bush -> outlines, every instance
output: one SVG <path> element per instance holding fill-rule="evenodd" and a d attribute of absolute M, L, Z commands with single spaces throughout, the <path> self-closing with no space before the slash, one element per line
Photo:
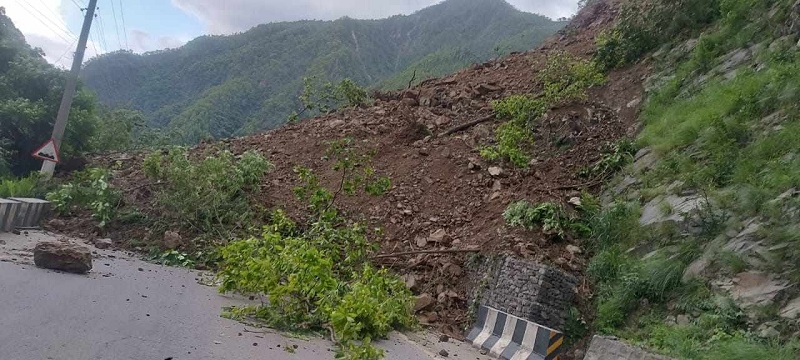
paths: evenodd
<path fill-rule="evenodd" d="M 164 215 L 200 232 L 220 234 L 232 230 L 246 228 L 251 224 L 256 215 L 249 204 L 251 196 L 259 192 L 262 178 L 273 166 L 261 155 L 252 151 L 245 152 L 238 158 L 228 151 L 223 151 L 200 160 L 192 160 L 184 148 L 173 148 L 165 158 L 160 152 L 155 152 L 146 157 L 143 164 L 143 170 L 148 177 L 163 184 L 156 193 L 157 202 L 165 211 Z"/>
<path fill-rule="evenodd" d="M 39 197 L 46 194 L 45 184 L 41 180 L 38 173 L 33 173 L 27 177 L 16 179 L 8 179 L 0 180 L 0 198 L 15 197 Z"/>
<path fill-rule="evenodd" d="M 584 60 L 563 51 L 556 51 L 549 55 L 545 67 L 541 69 L 537 76 L 544 86 L 544 97 L 548 108 L 572 101 L 584 100 L 588 97 L 587 90 L 592 87 L 602 85 L 606 80 L 603 74 L 593 61 Z"/>
<path fill-rule="evenodd" d="M 541 227 L 544 233 L 557 236 L 562 239 L 572 234 L 583 235 L 587 234 L 589 230 L 587 226 L 578 220 L 571 217 L 566 213 L 562 207 L 553 203 L 543 203 L 535 206 L 526 201 L 518 201 L 509 205 L 504 212 L 503 216 L 507 223 L 512 226 L 519 226 L 531 229 Z"/>
<path fill-rule="evenodd" d="M 360 86 L 350 79 L 344 79 L 336 84 L 329 82 L 321 82 L 315 77 L 305 77 L 303 80 L 303 91 L 299 98 L 303 106 L 301 110 L 291 115 L 289 121 L 292 122 L 299 120 L 301 116 L 312 116 L 315 114 L 327 114 L 340 108 L 347 107 L 356 107 L 366 105 L 370 100 L 366 89 Z"/>
<path fill-rule="evenodd" d="M 601 158 L 590 167 L 585 168 L 580 170 L 579 175 L 583 177 L 594 177 L 604 178 L 620 170 L 629 163 L 633 162 L 635 154 L 638 150 L 636 145 L 631 139 L 622 139 L 609 146 L 604 147 L 601 152 Z"/>
<path fill-rule="evenodd" d="M 92 213 L 92 217 L 99 222 L 101 228 L 106 226 L 115 218 L 116 212 L 121 202 L 121 193 L 110 185 L 109 180 L 110 174 L 106 169 L 96 168 L 89 168 L 74 175 L 72 181 L 47 194 L 46 199 L 51 202 L 55 212 L 62 215 L 67 215 L 78 209 L 87 209 Z"/>

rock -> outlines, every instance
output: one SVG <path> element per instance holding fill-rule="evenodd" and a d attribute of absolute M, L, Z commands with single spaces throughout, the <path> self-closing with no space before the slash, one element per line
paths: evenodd
<path fill-rule="evenodd" d="M 776 330 L 773 326 L 766 324 L 761 325 L 758 330 L 759 337 L 768 339 L 777 338 L 781 336 L 780 332 Z"/>
<path fill-rule="evenodd" d="M 745 308 L 755 306 L 769 306 L 780 300 L 790 287 L 790 284 L 786 280 L 773 279 L 766 273 L 752 271 L 738 274 L 733 280 L 734 285 L 731 289 L 731 296 L 739 305 Z"/>
<path fill-rule="evenodd" d="M 109 238 L 104 238 L 100 239 L 95 239 L 93 243 L 96 248 L 101 249 L 107 249 L 112 247 L 113 245 L 113 241 Z"/>
<path fill-rule="evenodd" d="M 702 257 L 692 262 L 684 272 L 682 279 L 683 282 L 688 282 L 694 279 L 700 278 L 701 276 L 712 262 L 706 257 Z"/>
<path fill-rule="evenodd" d="M 182 238 L 178 232 L 170 231 L 165 231 L 163 238 L 163 245 L 168 249 L 172 250 L 176 249 L 181 246 L 183 242 Z"/>
<path fill-rule="evenodd" d="M 429 242 L 438 243 L 436 244 L 444 243 L 448 243 L 449 241 L 449 237 L 445 229 L 439 229 L 430 234 L 430 235 L 427 240 Z"/>
<path fill-rule="evenodd" d="M 686 326 L 690 325 L 691 322 L 689 316 L 684 314 L 683 314 L 676 316 L 676 324 L 680 326 Z"/>
<path fill-rule="evenodd" d="M 489 174 L 494 177 L 498 177 L 502 175 L 503 173 L 503 169 L 495 166 L 496 167 L 489 167 L 488 170 Z"/>
<path fill-rule="evenodd" d="M 582 206 L 582 202 L 580 197 L 571 197 L 568 201 L 568 203 L 576 207 L 578 207 Z"/>
<path fill-rule="evenodd" d="M 37 267 L 64 271 L 66 272 L 83 274 L 92 269 L 92 257 L 89 250 L 80 246 L 67 243 L 57 242 L 41 242 L 36 245 L 34 249 L 34 262 Z"/>
<path fill-rule="evenodd" d="M 416 237 L 415 238 L 415 242 L 418 247 L 422 248 L 426 247 L 429 239 L 423 236 L 418 236 Z"/>
<path fill-rule="evenodd" d="M 433 305 L 436 301 L 431 295 L 427 293 L 423 293 L 416 298 L 414 309 L 415 313 L 426 309 Z"/>
<path fill-rule="evenodd" d="M 449 336 L 444 334 L 443 334 L 439 336 L 439 341 L 442 342 L 448 342 L 449 340 Z"/>
<path fill-rule="evenodd" d="M 448 357 L 449 355 L 449 353 L 444 349 L 443 349 L 439 351 L 439 355 L 443 357 Z"/>
<path fill-rule="evenodd" d="M 793 320 L 794 319 L 800 319 L 800 296 L 791 301 L 784 307 L 781 310 L 779 314 L 782 318 Z"/>
<path fill-rule="evenodd" d="M 484 349 L 482 349 L 478 352 L 482 355 L 486 355 L 488 354 L 488 350 Z"/>
<path fill-rule="evenodd" d="M 413 290 L 417 287 L 417 283 L 416 276 L 413 274 L 406 274 L 401 277 L 401 278 L 404 282 L 406 286 L 409 290 Z"/>
<path fill-rule="evenodd" d="M 578 246 L 572 245 L 567 245 L 566 248 L 567 251 L 573 255 L 580 254 L 582 253 L 582 251 Z"/>
<path fill-rule="evenodd" d="M 463 269 L 459 266 L 455 264 L 451 263 L 448 263 L 445 267 L 445 271 L 452 276 L 457 277 L 461 276 L 463 272 Z"/>
<path fill-rule="evenodd" d="M 661 196 L 657 197 L 649 202 L 645 205 L 640 218 L 640 225 L 645 226 L 667 222 L 672 222 L 683 230 L 695 233 L 700 230 L 697 226 L 699 211 L 706 205 L 704 199 L 698 195 L 684 196 L 670 195 L 665 197 Z M 669 214 L 665 213 L 665 208 L 670 210 Z"/>
<path fill-rule="evenodd" d="M 641 98 L 639 97 L 634 98 L 634 99 L 627 103 L 626 107 L 628 108 L 632 108 L 638 106 L 641 102 Z"/>
<path fill-rule="evenodd" d="M 640 173 L 652 169 L 655 165 L 658 160 L 658 156 L 649 148 L 644 148 L 639 150 L 635 156 L 635 160 L 633 166 L 635 172 Z"/>

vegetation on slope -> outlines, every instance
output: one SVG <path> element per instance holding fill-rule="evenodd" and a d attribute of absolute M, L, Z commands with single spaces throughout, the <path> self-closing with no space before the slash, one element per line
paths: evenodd
<path fill-rule="evenodd" d="M 381 20 L 357 20 L 345 18 L 334 21 L 303 21 L 262 25 L 243 33 L 230 36 L 206 36 L 193 40 L 181 48 L 139 55 L 127 52 L 109 53 L 87 62 L 84 79 L 105 104 L 130 106 L 144 112 L 150 125 L 167 129 L 179 143 L 193 143 L 205 137 L 220 138 L 273 128 L 285 122 L 289 115 L 302 109 L 298 96 L 302 90 L 304 77 L 333 82 L 348 78 L 363 86 L 405 87 L 416 70 L 418 80 L 456 70 L 463 65 L 510 52 L 531 49 L 546 36 L 558 30 L 563 24 L 541 16 L 520 12 L 501 0 L 450 0 L 407 16 L 396 16 Z"/>
<path fill-rule="evenodd" d="M 797 134 L 800 111 L 800 52 L 796 30 L 800 24 L 800 14 L 794 0 L 700 1 L 669 2 L 665 1 L 630 1 L 621 12 L 620 24 L 599 38 L 597 60 L 610 69 L 637 61 L 643 54 L 660 47 L 654 61 L 660 70 L 657 89 L 650 95 L 642 114 L 644 127 L 637 143 L 652 150 L 659 161 L 644 175 L 627 168 L 625 175 L 641 182 L 618 195 L 613 203 L 591 219 L 594 236 L 586 245 L 595 253 L 587 271 L 595 284 L 597 312 L 593 325 L 598 332 L 614 334 L 678 358 L 699 359 L 748 358 L 794 359 L 800 354 L 800 345 L 797 341 L 798 321 L 778 315 L 786 300 L 779 297 L 763 305 L 751 305 L 717 284 L 746 271 L 764 272 L 795 287 L 800 279 L 800 243 L 796 235 L 799 203 L 793 195 L 800 183 Z M 693 221 L 697 229 L 690 230 L 668 223 L 644 226 L 640 223 L 643 203 L 690 193 L 702 204 L 682 221 Z M 757 254 L 727 245 L 753 223 L 758 228 L 753 235 L 765 249 Z M 662 211 L 668 215 L 676 211 L 662 200 Z M 667 30 L 662 33 L 649 31 L 654 27 Z"/>

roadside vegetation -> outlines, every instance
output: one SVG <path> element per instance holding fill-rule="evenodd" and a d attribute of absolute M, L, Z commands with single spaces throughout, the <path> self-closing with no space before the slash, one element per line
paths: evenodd
<path fill-rule="evenodd" d="M 795 283 L 800 280 L 798 262 L 800 240 L 789 233 L 796 230 L 798 202 L 792 197 L 780 197 L 800 184 L 797 131 L 800 73 L 797 37 L 783 37 L 793 1 L 689 1 L 674 3 L 658 1 L 632 1 L 623 6 L 617 26 L 598 37 L 596 61 L 603 69 L 614 69 L 640 60 L 646 54 L 658 49 L 655 65 L 665 79 L 648 99 L 642 114 L 644 126 L 635 146 L 651 148 L 659 159 L 652 170 L 642 175 L 627 167 L 623 174 L 637 177 L 642 183 L 635 189 L 645 202 L 661 196 L 687 191 L 700 194 L 704 202 L 699 214 L 699 230 L 690 234 L 670 226 L 640 226 L 641 204 L 624 193 L 585 220 L 593 232 L 584 245 L 594 254 L 586 271 L 594 284 L 596 312 L 592 326 L 596 332 L 615 335 L 677 358 L 696 359 L 750 358 L 795 359 L 800 353 L 800 342 L 790 335 L 798 330 L 792 322 L 781 321 L 775 309 L 742 308 L 730 295 L 711 286 L 711 280 L 749 270 L 767 271 Z M 782 249 L 770 255 L 773 262 L 757 268 L 736 252 L 711 250 L 726 232 L 738 228 L 750 218 L 764 225 L 757 235 L 768 244 Z M 684 277 L 689 264 L 709 255 L 711 277 Z M 724 65 L 735 51 L 747 51 L 751 57 L 732 68 Z M 594 169 L 620 170 L 611 156 L 608 163 Z M 765 336 L 762 330 L 765 323 L 778 332 Z M 696 38 L 688 48 L 685 39 Z"/>

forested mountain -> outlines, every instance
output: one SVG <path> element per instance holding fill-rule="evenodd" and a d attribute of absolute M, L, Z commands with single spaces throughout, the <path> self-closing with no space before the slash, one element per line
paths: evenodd
<path fill-rule="evenodd" d="M 521 12 L 502 0 L 449 0 L 407 16 L 396 16 L 379 20 L 357 20 L 345 18 L 334 21 L 304 21 L 264 24 L 243 33 L 227 36 L 202 36 L 179 48 L 143 54 L 120 52 L 106 54 L 88 61 L 84 73 L 84 80 L 105 104 L 130 106 L 145 113 L 151 126 L 165 129 L 164 133 L 180 142 L 191 143 L 205 137 L 218 138 L 271 128 L 284 123 L 290 114 L 301 107 L 297 98 L 302 89 L 304 77 L 313 77 L 325 81 L 336 81 L 347 77 L 364 86 L 391 88 L 405 85 L 417 69 L 417 80 L 457 70 L 466 65 L 510 52 L 530 49 L 563 26 L 563 22 L 556 22 L 542 16 Z"/>

